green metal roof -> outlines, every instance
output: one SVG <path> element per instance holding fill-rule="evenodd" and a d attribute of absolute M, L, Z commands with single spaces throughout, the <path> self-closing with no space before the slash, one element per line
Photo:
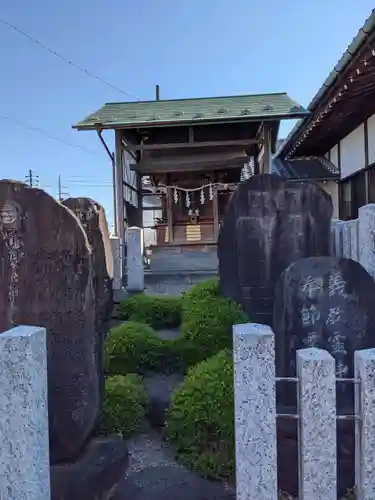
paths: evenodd
<path fill-rule="evenodd" d="M 87 130 L 99 128 L 133 128 L 184 124 L 202 122 L 218 123 L 219 122 L 276 120 L 290 118 L 300 118 L 310 113 L 285 93 L 277 93 L 273 94 L 266 94 L 220 97 L 199 98 L 134 102 L 108 103 L 97 111 L 72 127 L 82 130 Z"/>

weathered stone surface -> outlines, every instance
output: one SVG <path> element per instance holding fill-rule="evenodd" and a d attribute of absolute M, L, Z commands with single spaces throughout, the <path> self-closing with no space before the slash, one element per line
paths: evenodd
<path fill-rule="evenodd" d="M 354 350 L 375 347 L 375 284 L 371 277 L 358 263 L 350 259 L 340 259 L 332 257 L 312 257 L 299 260 L 283 272 L 275 291 L 274 326 L 276 345 L 276 372 L 278 376 L 295 376 L 295 354 L 297 349 L 305 347 L 316 347 L 328 350 L 336 360 L 336 377 L 353 377 Z M 278 463 L 282 470 L 282 475 L 279 470 L 279 486 L 293 494 L 297 493 L 295 470 L 297 466 L 297 439 L 295 423 L 283 419 L 278 422 Z M 354 484 L 354 440 L 353 421 L 338 421 L 338 489 L 340 496 Z M 339 383 L 337 387 L 338 413 L 351 413 L 353 408 L 353 388 L 351 384 Z M 290 384 L 282 384 L 286 386 L 280 393 L 280 413 L 294 413 L 297 408 L 289 407 L 296 401 Z"/>
<path fill-rule="evenodd" d="M 343 252 L 342 256 L 345 258 L 351 258 L 352 247 L 351 240 L 351 232 L 350 221 L 346 221 L 343 226 L 342 233 L 343 248 Z"/>
<path fill-rule="evenodd" d="M 375 204 L 369 204 L 359 208 L 359 227 L 358 232 L 359 236 L 359 262 L 375 280 Z"/>
<path fill-rule="evenodd" d="M 49 449 L 47 396 L 47 368 L 46 333 L 45 328 L 25 326 L 20 326 L 0 334 L 0 492 L 0 499 L 5 500 L 50 500 Z"/>
<path fill-rule="evenodd" d="M 372 500 L 375 496 L 375 393 L 375 349 L 370 349 L 366 350 L 355 352 L 355 377 L 360 380 L 360 384 L 356 384 L 355 389 L 356 394 L 355 401 L 355 412 L 360 418 L 356 422 L 356 430 L 355 434 L 356 448 L 356 459 L 355 468 L 357 495 L 364 500 Z"/>
<path fill-rule="evenodd" d="M 234 393 L 235 397 L 236 477 L 236 492 L 238 500 L 246 500 L 250 498 L 257 498 L 261 500 L 276 499 L 277 495 L 276 414 L 276 397 L 274 337 L 272 329 L 268 326 L 256 324 L 241 324 L 233 326 Z"/>
<path fill-rule="evenodd" d="M 129 462 L 129 456 L 126 444 L 122 439 L 114 437 L 112 438 L 103 438 L 93 439 L 75 462 L 68 464 L 51 466 L 51 478 L 52 500 L 108 500 L 112 495 L 121 481 L 125 477 Z"/>
<path fill-rule="evenodd" d="M 344 221 L 338 220 L 331 220 L 331 240 L 332 250 L 331 255 L 337 257 L 343 257 L 343 238 L 342 236 Z"/>
<path fill-rule="evenodd" d="M 330 223 L 332 212 L 332 203 L 328 194 L 311 182 L 289 183 L 273 175 L 263 174 L 254 176 L 241 184 L 231 198 L 218 240 L 218 249 L 220 282 L 223 293 L 242 305 L 255 322 L 272 325 L 273 295 L 274 287 L 283 270 L 298 258 L 319 255 L 330 255 Z"/>
<path fill-rule="evenodd" d="M 278 485 L 281 490 L 287 492 L 297 498 L 298 494 L 298 439 L 297 422 L 291 419 L 283 418 L 277 420 L 278 460 Z M 337 447 L 338 469 L 338 498 L 342 498 L 346 491 L 354 486 L 354 449 L 355 445 L 354 438 L 354 421 L 340 420 L 337 423 L 337 432 L 338 438 Z M 278 412 L 286 414 L 292 414 L 296 413 L 296 407 L 279 406 Z"/>
<path fill-rule="evenodd" d="M 91 432 L 97 420 L 99 408 L 99 393 L 98 374 L 95 357 L 95 302 L 92 273 L 91 250 L 85 233 L 78 219 L 65 207 L 41 190 L 32 189 L 21 183 L 2 180 L 0 184 L 0 257 L 3 264 L 0 268 L 0 331 L 6 331 L 14 325 L 27 324 L 45 327 L 47 331 L 49 428 L 50 434 L 50 457 L 52 462 L 70 459 L 76 455 Z"/>
<path fill-rule="evenodd" d="M 121 290 L 123 285 L 122 286 L 123 273 L 122 268 L 123 264 L 122 257 L 122 248 L 121 239 L 116 236 L 110 236 L 110 243 L 112 252 L 113 260 L 113 291 Z"/>
<path fill-rule="evenodd" d="M 350 243 L 351 245 L 350 258 L 358 262 L 359 262 L 359 219 L 355 219 L 347 222 L 348 225 L 350 229 Z"/>
<path fill-rule="evenodd" d="M 336 359 L 336 376 L 341 377 L 353 377 L 354 350 L 375 347 L 375 283 L 363 267 L 351 259 L 339 259 L 332 257 L 312 257 L 299 260 L 288 267 L 282 274 L 275 290 L 274 325 L 276 344 L 276 368 L 278 376 L 294 376 L 296 350 L 306 347 L 316 347 L 327 350 Z"/>
<path fill-rule="evenodd" d="M 336 391 L 335 360 L 327 351 L 314 348 L 297 350 L 297 371 L 299 382 L 299 411 L 301 432 L 299 445 L 301 465 L 301 498 L 311 500 L 337 500 L 337 488 L 336 484 L 337 478 L 336 433 Z"/>
<path fill-rule="evenodd" d="M 127 231 L 127 290 L 133 292 L 142 292 L 144 289 L 144 260 L 143 255 L 144 248 L 143 233 L 143 229 L 138 227 L 129 227 Z"/>
<path fill-rule="evenodd" d="M 104 209 L 100 204 L 93 200 L 88 198 L 81 197 L 79 198 L 69 198 L 63 201 L 63 204 L 71 210 L 77 216 L 86 232 L 88 240 L 91 246 L 94 277 L 93 276 L 97 305 L 97 321 L 99 325 L 109 319 L 113 309 L 112 287 L 113 269 L 113 259 L 111 246 L 109 238 L 109 232 L 108 225 Z"/>
<path fill-rule="evenodd" d="M 104 347 L 104 337 L 109 329 L 109 321 L 114 307 L 112 282 L 113 278 L 113 260 L 111 244 L 109 238 L 109 232 L 108 225 L 104 209 L 99 203 L 89 198 L 81 197 L 77 198 L 68 198 L 62 203 L 71 210 L 80 221 L 85 231 L 92 251 L 93 284 L 95 293 L 96 327 L 96 362 L 97 364 L 101 405 L 104 397 L 104 388 L 105 384 L 104 375 L 104 361 L 103 357 Z"/>

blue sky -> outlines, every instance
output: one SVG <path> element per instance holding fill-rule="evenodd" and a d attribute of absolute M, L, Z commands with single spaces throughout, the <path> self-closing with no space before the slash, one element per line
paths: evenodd
<path fill-rule="evenodd" d="M 81 73 L 0 22 L 0 177 L 23 180 L 30 167 L 39 177 L 41 186 L 56 196 L 57 178 L 60 173 L 64 190 L 72 196 L 89 196 L 102 202 L 112 225 L 111 165 L 94 132 L 78 132 L 71 129 L 71 125 L 97 109 L 105 102 L 154 98 L 156 84 L 160 85 L 162 98 L 178 98 L 285 91 L 302 105 L 307 105 L 374 7 L 373 0 L 316 0 L 312 1 L 280 0 L 257 1 L 251 0 L 191 0 L 187 2 L 172 0 L 68 0 L 57 2 L 42 0 L 14 0 L 1 2 L 0 16 L 66 57 L 132 95 L 128 97 Z M 24 128 L 3 116 L 9 116 L 58 137 L 63 141 L 83 146 L 92 153 L 62 144 L 39 133 Z M 284 123 L 281 130 L 283 137 L 290 130 L 292 123 Z M 113 148 L 113 136 L 107 133 L 106 138 Z"/>

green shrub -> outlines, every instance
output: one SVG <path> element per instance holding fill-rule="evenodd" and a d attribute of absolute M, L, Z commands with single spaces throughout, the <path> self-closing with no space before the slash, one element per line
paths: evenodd
<path fill-rule="evenodd" d="M 183 311 L 190 309 L 192 306 L 201 300 L 208 297 L 220 297 L 221 295 L 219 284 L 219 280 L 217 277 L 213 277 L 195 285 L 185 292 L 182 298 L 182 307 Z"/>
<path fill-rule="evenodd" d="M 175 444 L 178 455 L 187 465 L 195 469 L 206 477 L 232 479 L 234 470 L 234 408 L 233 385 L 233 369 L 232 354 L 227 349 L 190 369 L 183 383 L 173 396 L 171 406 L 168 414 L 166 432 L 167 438 Z"/>
<path fill-rule="evenodd" d="M 231 300 L 221 296 L 207 296 L 196 302 L 190 302 L 189 307 L 184 309 L 183 320 L 181 331 L 181 338 L 176 341 L 184 350 L 185 362 L 189 366 L 216 354 L 223 349 L 232 347 L 232 326 L 235 324 L 247 323 L 249 319 L 244 312 L 242 308 L 238 306 Z"/>
<path fill-rule="evenodd" d="M 132 321 L 128 321 L 121 324 L 111 330 L 105 344 L 105 367 L 107 373 L 125 375 L 129 373 L 142 373 L 148 370 L 156 369 L 162 363 L 163 349 L 164 342 L 156 336 L 155 332 L 150 326 Z"/>
<path fill-rule="evenodd" d="M 126 376 L 119 375 L 107 378 L 105 386 L 105 391 L 102 422 L 101 428 L 103 433 L 120 433 L 123 435 L 129 435 L 137 429 L 145 418 L 146 407 L 147 403 L 147 394 L 141 378 L 137 375 L 133 374 L 129 374 Z"/>
<path fill-rule="evenodd" d="M 105 369 L 106 373 L 113 375 L 119 374 L 124 375 L 131 373 L 143 374 L 148 371 L 165 372 L 185 371 L 185 357 L 183 354 L 185 346 L 172 340 L 164 340 L 158 337 L 153 329 L 149 325 L 129 321 L 121 324 L 111 330 L 105 344 Z"/>
<path fill-rule="evenodd" d="M 121 319 L 147 324 L 156 329 L 167 328 L 173 328 L 179 326 L 181 322 L 181 311 L 182 301 L 181 297 L 167 296 L 151 296 L 143 293 L 139 293 L 131 296 L 121 302 L 118 311 Z"/>

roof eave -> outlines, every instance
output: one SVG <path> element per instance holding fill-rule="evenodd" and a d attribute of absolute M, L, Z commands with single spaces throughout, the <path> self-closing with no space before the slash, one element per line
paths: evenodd
<path fill-rule="evenodd" d="M 299 177 L 291 178 L 287 179 L 288 181 L 295 182 L 307 181 L 312 182 L 324 182 L 335 181 L 335 182 L 340 180 L 340 176 L 328 176 L 326 177 L 305 177 L 307 178 Z"/>
<path fill-rule="evenodd" d="M 130 124 L 118 123 L 105 124 L 98 122 L 90 124 L 78 123 L 72 126 L 72 128 L 80 131 L 91 130 L 129 129 L 148 128 L 183 126 L 191 126 L 200 124 L 209 125 L 223 123 L 259 122 L 266 121 L 279 121 L 285 119 L 296 119 L 310 115 L 310 111 L 306 110 L 294 113 L 267 115 L 245 115 L 237 118 L 231 117 L 227 119 L 223 118 L 215 120 L 207 120 L 201 119 L 176 121 L 170 122 L 160 122 L 156 121 L 150 122 L 142 122 Z"/>
<path fill-rule="evenodd" d="M 325 94 L 333 85 L 352 61 L 358 50 L 369 37 L 375 29 L 375 9 L 374 9 L 356 36 L 348 47 L 345 52 L 313 98 L 307 108 L 312 113 L 317 108 Z M 306 118 L 299 121 L 293 128 L 277 152 L 275 156 L 285 157 L 296 139 L 297 139 L 302 126 L 309 120 Z"/>

